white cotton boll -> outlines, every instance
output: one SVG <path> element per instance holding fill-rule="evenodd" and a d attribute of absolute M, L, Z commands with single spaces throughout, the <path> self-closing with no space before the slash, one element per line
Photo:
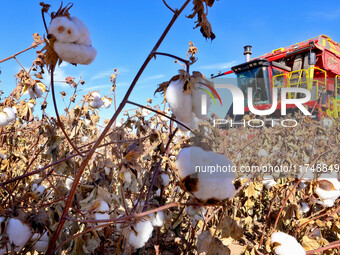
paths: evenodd
<path fill-rule="evenodd" d="M 95 213 L 94 216 L 95 220 L 106 220 L 110 219 L 110 217 L 108 213 Z M 105 222 L 101 222 L 103 223 L 96 223 L 99 225 L 103 225 L 108 223 Z"/>
<path fill-rule="evenodd" d="M 170 108 L 176 117 L 176 119 L 180 121 L 185 123 L 189 123 L 191 122 L 192 114 L 192 102 L 191 95 L 184 93 L 183 90 L 184 80 L 179 79 L 171 82 L 168 87 L 166 91 L 166 98 Z"/>
<path fill-rule="evenodd" d="M 322 120 L 323 126 L 327 128 L 332 126 L 333 124 L 333 123 L 332 119 L 329 118 L 325 118 Z"/>
<path fill-rule="evenodd" d="M 80 35 L 80 32 L 77 26 L 72 20 L 65 16 L 61 16 L 53 19 L 52 19 L 50 24 L 48 28 L 48 32 L 49 34 L 53 34 L 58 42 L 67 43 L 71 43 L 75 42 L 79 39 Z"/>
<path fill-rule="evenodd" d="M 70 178 L 67 178 L 65 182 L 66 187 L 69 191 L 72 187 L 72 185 L 74 180 Z"/>
<path fill-rule="evenodd" d="M 97 54 L 97 52 L 92 46 L 80 45 L 72 43 L 63 43 L 56 41 L 54 44 L 54 49 L 57 54 L 58 54 L 59 58 L 63 60 L 72 64 L 80 64 L 87 65 L 93 62 Z"/>
<path fill-rule="evenodd" d="M 335 177 L 328 174 L 327 174 L 322 177 L 318 178 L 318 186 L 315 190 L 315 192 L 319 197 L 322 201 L 318 201 L 318 203 L 327 207 L 333 207 L 335 202 L 338 198 L 340 195 L 340 182 Z M 329 191 L 328 188 L 324 189 L 325 188 L 321 187 L 325 185 L 332 187 Z M 325 184 L 321 186 L 320 185 L 320 184 Z"/>
<path fill-rule="evenodd" d="M 44 185 L 39 185 L 38 187 L 35 183 L 34 185 L 33 183 L 32 190 L 37 196 L 40 196 L 45 192 L 46 188 Z"/>
<path fill-rule="evenodd" d="M 186 211 L 187 215 L 192 218 L 199 221 L 199 220 L 203 220 L 205 215 L 207 211 L 208 210 L 204 207 L 198 206 L 193 206 L 189 205 L 191 206 L 187 206 Z"/>
<path fill-rule="evenodd" d="M 110 174 L 111 170 L 109 167 L 105 166 L 104 168 L 105 174 L 106 175 L 108 176 Z"/>
<path fill-rule="evenodd" d="M 136 236 L 146 243 L 152 235 L 153 227 L 153 226 L 150 221 L 139 221 L 134 228 L 137 232 L 139 234 Z"/>
<path fill-rule="evenodd" d="M 266 189 L 269 189 L 277 184 L 277 183 L 273 178 L 272 176 L 264 176 L 262 182 Z"/>
<path fill-rule="evenodd" d="M 78 18 L 73 16 L 70 19 L 76 26 L 77 27 L 79 36 L 75 42 L 77 44 L 81 44 L 89 46 L 92 44 L 91 37 L 90 39 L 90 34 L 88 29 L 84 23 L 84 22 L 79 19 Z"/>
<path fill-rule="evenodd" d="M 297 241 L 294 237 L 289 235 L 282 232 L 275 232 L 274 234 L 273 232 L 271 239 L 271 243 L 277 243 L 280 245 L 273 249 L 277 255 L 304 255 L 307 253 L 306 252 L 303 248 Z"/>
<path fill-rule="evenodd" d="M 96 92 L 92 92 L 91 95 L 94 101 L 100 101 L 101 100 L 101 96 L 100 93 L 95 91 Z"/>
<path fill-rule="evenodd" d="M 133 247 L 136 249 L 142 248 L 145 244 L 146 243 L 133 232 L 131 232 L 128 239 L 128 243 Z"/>
<path fill-rule="evenodd" d="M 82 143 L 83 141 L 84 143 L 88 141 L 88 136 L 83 136 L 81 139 Z"/>
<path fill-rule="evenodd" d="M 18 252 L 18 250 L 19 252 L 30 238 L 31 236 L 31 230 L 27 225 L 22 223 L 21 221 L 17 219 L 12 218 L 8 221 L 7 230 L 7 234 L 9 239 L 9 243 L 14 245 L 15 247 L 14 251 Z"/>
<path fill-rule="evenodd" d="M 164 222 L 164 213 L 161 211 L 154 213 L 148 216 L 152 217 L 151 218 L 151 222 L 154 227 L 159 227 L 163 226 Z"/>
<path fill-rule="evenodd" d="M 307 203 L 303 202 L 300 204 L 299 211 L 302 213 L 307 213 L 310 209 Z"/>
<path fill-rule="evenodd" d="M 8 115 L 2 112 L 0 112 L 0 126 L 7 126 L 9 123 L 7 116 Z"/>
<path fill-rule="evenodd" d="M 34 86 L 34 88 L 35 94 L 37 98 L 40 98 L 42 95 L 46 90 L 46 88 L 44 84 L 40 82 L 38 83 Z"/>
<path fill-rule="evenodd" d="M 32 110 L 33 113 L 33 109 L 35 105 L 32 103 L 27 103 L 27 104 Z"/>
<path fill-rule="evenodd" d="M 182 181 L 189 175 L 199 173 L 197 174 L 198 182 L 196 191 L 192 192 L 195 197 L 203 201 L 210 199 L 222 200 L 233 197 L 235 192 L 234 186 L 232 182 L 235 178 L 235 173 L 231 171 L 233 166 L 233 164 L 224 156 L 211 151 L 205 152 L 202 148 L 196 147 L 188 147 L 182 149 L 177 156 L 176 167 L 177 167 L 179 176 Z M 206 170 L 210 167 L 210 171 Z"/>
<path fill-rule="evenodd" d="M 260 149 L 258 153 L 258 156 L 261 157 L 268 157 L 269 156 L 268 152 L 264 149 Z"/>
<path fill-rule="evenodd" d="M 164 173 L 162 173 L 161 176 L 162 182 L 164 186 L 167 186 L 169 184 L 170 180 L 170 178 L 168 174 Z"/>
<path fill-rule="evenodd" d="M 109 210 L 109 206 L 106 202 L 102 200 L 100 203 L 100 205 L 98 209 L 95 211 L 100 212 L 108 212 Z"/>
<path fill-rule="evenodd" d="M 103 101 L 102 100 L 96 101 L 92 100 L 94 101 L 91 101 L 89 105 L 90 105 L 90 107 L 94 108 L 98 108 L 102 106 L 103 105 Z"/>
<path fill-rule="evenodd" d="M 178 128 L 182 131 L 185 132 L 183 131 L 187 131 L 189 130 L 185 127 L 191 128 L 189 129 L 194 130 L 197 128 L 200 121 L 192 112 L 191 115 L 190 122 L 185 122 L 179 121 L 184 125 L 178 124 L 177 123 Z M 185 125 L 186 127 L 182 126 Z"/>
<path fill-rule="evenodd" d="M 49 242 L 47 241 L 37 241 L 34 247 L 34 249 L 38 252 L 46 252 Z"/>
<path fill-rule="evenodd" d="M 126 184 L 129 185 L 131 183 L 132 179 L 131 180 L 131 175 L 130 171 L 126 170 L 125 172 L 124 170 L 124 179 Z"/>
<path fill-rule="evenodd" d="M 105 108 L 109 108 L 111 106 L 112 102 L 111 100 L 105 97 L 102 99 L 103 103 L 103 107 Z"/>
<path fill-rule="evenodd" d="M 91 120 L 87 119 L 84 119 L 85 125 L 88 126 L 91 124 Z"/>
<path fill-rule="evenodd" d="M 16 113 L 15 112 L 12 108 L 8 107 L 7 107 L 3 109 L 3 112 L 7 114 L 7 118 L 8 122 L 10 122 L 14 121 L 16 117 Z"/>
<path fill-rule="evenodd" d="M 192 96 L 192 109 L 193 113 L 197 116 L 197 118 L 201 119 L 207 116 L 203 115 L 202 114 L 202 104 L 204 103 L 206 106 L 206 112 L 208 113 L 210 105 L 210 95 L 200 88 L 202 88 L 209 91 L 211 90 L 205 86 L 198 83 L 195 83 L 193 87 L 191 88 Z M 206 82 L 202 79 L 197 80 L 203 83 Z M 202 96 L 205 95 L 203 100 Z"/>

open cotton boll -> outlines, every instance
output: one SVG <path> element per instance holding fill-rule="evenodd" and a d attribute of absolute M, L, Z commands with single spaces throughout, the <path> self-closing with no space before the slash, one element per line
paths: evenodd
<path fill-rule="evenodd" d="M 3 112 L 0 112 L 0 126 L 7 126 L 9 123 L 7 116 L 8 115 Z"/>
<path fill-rule="evenodd" d="M 37 186 L 37 184 L 33 184 L 32 189 L 33 192 L 38 196 L 42 195 L 45 191 L 46 189 L 47 188 L 43 185 L 41 185 Z"/>
<path fill-rule="evenodd" d="M 102 106 L 103 105 L 103 101 L 102 100 L 96 101 L 94 100 L 89 103 L 90 107 L 94 108 L 98 108 Z"/>
<path fill-rule="evenodd" d="M 103 107 L 105 108 L 109 108 L 111 106 L 112 102 L 111 100 L 105 97 L 102 99 L 103 103 Z"/>
<path fill-rule="evenodd" d="M 66 187 L 69 191 L 71 188 L 73 183 L 73 179 L 69 178 L 67 178 L 65 182 Z"/>
<path fill-rule="evenodd" d="M 19 251 L 20 251 L 30 238 L 31 236 L 31 230 L 27 225 L 22 223 L 19 219 L 12 218 L 8 221 L 7 230 L 7 234 L 9 239 L 9 243 L 14 245 L 15 247 L 14 251 L 18 252 Z"/>
<path fill-rule="evenodd" d="M 77 27 L 79 36 L 76 41 L 73 41 L 77 44 L 81 44 L 89 46 L 93 43 L 92 42 L 90 36 L 89 30 L 88 29 L 84 23 L 84 22 L 79 19 L 78 18 L 73 16 L 70 19 L 76 26 Z"/>
<path fill-rule="evenodd" d="M 94 216 L 95 220 L 106 220 L 110 219 L 110 217 L 108 213 L 95 213 Z M 99 225 L 103 225 L 107 223 L 103 222 L 101 223 L 96 223 Z M 98 229 L 99 230 L 102 228 Z"/>
<path fill-rule="evenodd" d="M 58 42 L 67 43 L 71 43 L 75 42 L 79 39 L 80 35 L 80 32 L 77 26 L 72 20 L 65 16 L 60 16 L 51 20 L 51 22 L 48 28 L 48 33 L 54 35 L 56 39 Z"/>
<path fill-rule="evenodd" d="M 217 200 L 221 201 L 233 197 L 235 192 L 235 188 L 232 182 L 235 178 L 235 174 L 232 170 L 233 165 L 225 156 L 209 151 L 205 151 L 201 148 L 197 147 L 188 147 L 182 149 L 177 156 L 176 165 L 178 172 L 180 178 L 187 190 L 193 194 L 197 198 L 203 201 L 212 200 Z M 188 186 L 186 182 L 190 182 Z"/>
<path fill-rule="evenodd" d="M 152 223 L 149 221 L 139 221 L 134 228 L 137 233 L 139 234 L 136 236 L 146 243 L 152 235 L 153 227 Z"/>
<path fill-rule="evenodd" d="M 269 189 L 277 184 L 277 183 L 273 178 L 272 176 L 264 176 L 262 182 L 267 190 L 268 189 Z"/>
<path fill-rule="evenodd" d="M 161 211 L 154 213 L 150 215 L 149 215 L 151 219 L 151 222 L 154 227 L 159 227 L 163 226 L 164 222 L 164 213 Z"/>
<path fill-rule="evenodd" d="M 14 121 L 16 117 L 16 113 L 15 112 L 12 108 L 8 107 L 7 107 L 3 109 L 3 112 L 7 114 L 7 118 L 8 122 L 10 122 Z"/>
<path fill-rule="evenodd" d="M 91 95 L 94 101 L 100 101 L 101 100 L 101 96 L 100 93 L 95 91 L 96 92 L 92 92 Z"/>
<path fill-rule="evenodd" d="M 303 248 L 297 241 L 294 237 L 289 235 L 282 232 L 275 232 L 274 234 L 273 232 L 271 239 L 271 243 L 274 244 L 274 250 L 277 255 L 304 255 L 307 253 L 306 252 Z"/>
<path fill-rule="evenodd" d="M 43 83 L 39 82 L 40 83 L 37 83 L 34 87 L 35 94 L 37 98 L 40 98 L 45 91 L 46 93 L 46 87 Z"/>
<path fill-rule="evenodd" d="M 99 212 L 108 212 L 109 210 L 109 206 L 106 202 L 102 200 L 101 202 L 100 200 L 100 205 L 96 211 Z"/>
<path fill-rule="evenodd" d="M 318 201 L 318 203 L 327 207 L 333 207 L 335 202 L 338 198 L 340 195 L 340 182 L 334 177 L 328 174 L 321 178 L 318 178 L 317 183 L 317 187 L 314 192 L 318 195 L 321 200 L 322 201 Z"/>
<path fill-rule="evenodd" d="M 48 246 L 49 240 L 48 234 L 47 233 L 49 232 L 45 232 L 39 239 L 35 244 L 34 247 L 35 250 L 39 252 L 45 252 Z M 32 238 L 32 240 L 34 240 L 38 239 L 38 235 L 36 233 Z"/>
<path fill-rule="evenodd" d="M 128 243 L 133 247 L 136 249 L 142 248 L 145 244 L 146 243 L 133 232 L 131 232 L 128 239 Z"/>
<path fill-rule="evenodd" d="M 190 122 L 184 122 L 180 121 L 183 125 L 177 123 L 178 128 L 182 131 L 185 132 L 183 131 L 187 131 L 189 130 L 185 127 L 191 128 L 189 129 L 194 130 L 197 128 L 200 121 L 195 115 L 196 114 L 192 113 L 191 114 Z M 184 125 L 186 126 L 183 126 Z"/>
<path fill-rule="evenodd" d="M 79 64 L 88 65 L 93 62 L 97 54 L 97 52 L 92 46 L 82 45 L 71 43 L 64 43 L 56 41 L 54 44 L 54 49 L 57 54 L 59 57 L 61 59 L 72 64 Z"/>
<path fill-rule="evenodd" d="M 269 156 L 268 152 L 264 149 L 260 149 L 258 153 L 258 156 L 261 157 L 268 157 Z"/>
<path fill-rule="evenodd" d="M 164 173 L 162 173 L 161 176 L 162 182 L 164 186 L 167 186 L 169 184 L 170 180 L 170 178 L 168 174 Z"/>
<path fill-rule="evenodd" d="M 169 85 L 166 91 L 166 99 L 172 112 L 173 112 L 176 117 L 177 120 L 185 123 L 189 123 L 191 122 L 192 114 L 192 104 L 191 95 L 188 94 L 183 92 L 184 80 L 180 79 L 177 80 L 173 81 L 169 84 Z"/>
<path fill-rule="evenodd" d="M 303 202 L 300 204 L 299 211 L 302 213 L 307 213 L 310 209 L 307 203 Z"/>

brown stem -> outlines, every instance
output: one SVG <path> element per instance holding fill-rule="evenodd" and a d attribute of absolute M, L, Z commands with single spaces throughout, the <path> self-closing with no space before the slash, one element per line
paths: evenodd
<path fill-rule="evenodd" d="M 171 20 L 163 33 L 141 67 L 131 84 L 127 92 L 117 110 L 114 114 L 96 142 L 93 146 L 88 154 L 82 163 L 71 188 L 68 199 L 65 205 L 64 209 L 57 227 L 49 244 L 49 246 L 46 252 L 46 255 L 51 255 L 59 235 L 61 232 L 65 222 L 67 214 L 72 202 L 79 182 L 83 172 L 85 169 L 90 159 L 101 142 L 104 138 L 114 122 L 127 103 L 128 99 L 141 75 L 152 58 L 152 53 L 156 51 L 159 47 L 172 26 L 180 14 L 190 1 L 191 0 L 186 0 L 181 9 L 175 12 Z"/>
<path fill-rule="evenodd" d="M 152 180 L 149 188 L 148 191 L 146 199 L 144 205 L 148 205 L 148 204 L 151 194 L 152 189 L 154 185 L 156 179 L 158 175 L 161 164 L 162 164 L 163 158 L 161 158 L 157 164 L 156 168 L 153 174 Z M 178 128 L 176 128 L 172 134 L 170 136 L 165 149 L 163 154 L 161 155 L 163 156 L 170 146 L 172 140 L 178 130 Z M 144 212 L 146 209 L 146 207 L 144 207 L 143 210 Z"/>
<path fill-rule="evenodd" d="M 182 123 L 175 119 L 159 111 L 153 109 L 149 107 L 144 106 L 140 104 L 133 102 L 132 102 L 128 100 L 127 103 L 149 110 L 165 117 L 177 123 L 177 124 L 181 125 L 193 133 L 194 133 L 191 129 Z"/>
<path fill-rule="evenodd" d="M 31 46 L 23 50 L 16 53 L 11 56 L 4 59 L 0 60 L 0 63 L 4 62 L 16 57 L 16 56 L 21 54 L 33 48 L 35 48 L 39 45 L 45 42 L 44 40 L 39 43 L 35 43 Z"/>
<path fill-rule="evenodd" d="M 75 219 L 66 215 L 65 218 L 71 221 L 86 223 L 107 223 L 105 224 L 101 224 L 101 225 L 90 228 L 71 237 L 66 240 L 62 243 L 55 248 L 57 249 L 52 250 L 53 254 L 64 245 L 68 242 L 84 234 L 92 231 L 96 229 L 105 227 L 113 224 L 119 222 L 123 222 L 121 221 L 139 218 L 146 216 L 152 213 L 171 208 L 179 206 L 179 202 L 174 202 L 145 212 L 143 212 L 135 215 L 131 215 L 123 217 L 113 219 L 105 220 L 81 220 Z"/>
<path fill-rule="evenodd" d="M 56 117 L 57 117 L 57 121 L 65 137 L 74 150 L 80 155 L 78 156 L 84 157 L 84 156 L 73 143 L 67 133 L 64 128 L 64 126 L 60 118 L 58 111 L 55 94 L 54 85 L 54 71 L 55 67 L 53 66 L 52 65 L 51 72 L 51 87 L 53 103 L 55 111 Z"/>
<path fill-rule="evenodd" d="M 163 0 L 163 2 L 169 10 L 173 12 L 174 13 L 176 12 L 169 6 L 165 0 Z"/>
<path fill-rule="evenodd" d="M 320 248 L 314 250 L 306 251 L 306 255 L 312 255 L 316 253 L 318 253 L 331 249 L 339 248 L 340 246 L 340 241 L 335 241 L 324 247 Z"/>
<path fill-rule="evenodd" d="M 190 61 L 184 59 L 171 54 L 159 52 L 154 52 L 153 55 L 160 55 L 167 56 L 173 58 L 182 62 L 186 65 L 187 71 L 188 73 L 189 71 Z"/>

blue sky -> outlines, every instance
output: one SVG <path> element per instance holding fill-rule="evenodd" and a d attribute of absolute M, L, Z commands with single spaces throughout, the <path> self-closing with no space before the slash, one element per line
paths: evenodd
<path fill-rule="evenodd" d="M 340 1 L 334 0 L 321 2 L 316 0 L 304 1 L 271 1 L 267 0 L 257 1 L 233 1 L 221 0 L 216 2 L 207 14 L 217 38 L 212 42 L 208 41 L 200 35 L 199 29 L 193 29 L 195 21 L 184 17 L 191 13 L 192 3 L 188 6 L 172 28 L 159 50 L 185 58 L 189 40 L 193 42 L 198 48 L 198 62 L 190 69 L 200 71 L 207 76 L 220 70 L 229 70 L 230 66 L 244 62 L 243 46 L 249 44 L 253 46 L 253 57 L 261 55 L 272 50 L 299 42 L 321 34 L 326 34 L 336 41 L 340 42 L 339 24 L 340 20 Z M 88 66 L 78 66 L 64 65 L 57 70 L 57 80 L 67 76 L 81 77 L 87 82 L 82 88 L 84 94 L 88 91 L 99 90 L 102 95 L 108 94 L 111 86 L 109 77 L 115 67 L 120 71 L 117 86 L 117 100 L 120 102 L 134 76 L 171 18 L 172 14 L 164 5 L 161 0 L 100 1 L 76 0 L 70 12 L 85 22 L 89 28 L 94 46 L 97 50 L 98 54 L 94 62 Z M 1 27 L 0 32 L 0 60 L 30 46 L 33 41 L 32 34 L 36 32 L 44 36 L 44 27 L 41 19 L 39 1 L 34 0 L 28 1 L 2 1 L 0 12 Z M 181 67 L 171 59 L 159 56 L 156 60 L 152 60 L 140 80 L 130 99 L 139 103 L 145 104 L 148 97 L 153 98 L 153 93 L 158 83 L 170 79 Z M 14 75 L 21 67 L 13 60 L 0 64 L 2 73 L 0 77 L 2 90 L 7 94 L 14 89 L 15 83 Z M 35 57 L 34 51 L 30 51 L 17 57 L 25 67 L 30 66 Z M 184 0 L 167 0 L 173 8 L 179 7 Z M 71 93 L 70 89 L 63 84 L 57 84 L 57 90 Z M 45 1 L 52 5 L 51 10 L 57 10 L 61 1 Z M 112 108 L 108 110 L 100 110 L 103 116 L 108 119 L 112 114 Z M 154 102 L 158 103 L 162 100 L 159 94 Z M 53 116 L 53 110 L 48 112 Z"/>

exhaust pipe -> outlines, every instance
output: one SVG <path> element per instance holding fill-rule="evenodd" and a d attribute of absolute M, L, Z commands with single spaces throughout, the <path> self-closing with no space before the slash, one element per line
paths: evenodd
<path fill-rule="evenodd" d="M 245 46 L 244 47 L 244 52 L 245 58 L 245 62 L 249 62 L 250 61 L 250 57 L 252 54 L 252 46 L 248 45 L 247 45 Z"/>

